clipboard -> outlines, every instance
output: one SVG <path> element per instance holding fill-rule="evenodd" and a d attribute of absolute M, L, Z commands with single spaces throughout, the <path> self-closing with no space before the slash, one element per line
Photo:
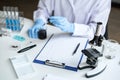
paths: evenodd
<path fill-rule="evenodd" d="M 49 38 L 45 45 L 44 46 L 40 51 L 33 61 L 35 63 L 43 64 L 46 65 L 56 67 L 65 69 L 75 71 L 79 70 L 78 69 L 78 67 L 81 62 L 83 55 L 81 51 L 81 50 L 85 49 L 88 43 L 88 39 L 86 38 L 78 37 L 74 37 L 69 34 L 52 34 Z M 73 55 L 72 55 L 75 49 L 78 44 L 79 42 L 80 44 L 80 45 L 77 50 L 75 54 Z"/>

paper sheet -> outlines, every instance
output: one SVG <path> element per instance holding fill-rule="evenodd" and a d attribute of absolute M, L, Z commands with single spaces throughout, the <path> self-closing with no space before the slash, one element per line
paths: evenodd
<path fill-rule="evenodd" d="M 19 55 L 11 57 L 10 60 L 14 69 L 16 73 L 18 78 L 21 78 L 28 77 L 34 74 L 35 72 L 32 66 L 29 62 L 27 56 L 23 54 L 19 54 Z"/>
<path fill-rule="evenodd" d="M 66 63 L 64 64 L 70 66 L 74 67 L 77 67 L 80 60 L 80 58 L 82 54 L 81 50 L 84 49 L 86 44 L 87 40 L 86 38 L 74 37 L 70 36 L 72 35 L 64 34 L 65 35 L 61 34 L 54 34 L 52 38 L 51 38 L 47 44 L 41 52 L 37 57 L 36 60 L 44 61 L 48 60 L 53 61 L 55 61 L 59 63 Z M 74 50 L 75 50 L 76 46 L 80 43 L 80 45 L 77 51 L 74 55 L 72 55 Z"/>

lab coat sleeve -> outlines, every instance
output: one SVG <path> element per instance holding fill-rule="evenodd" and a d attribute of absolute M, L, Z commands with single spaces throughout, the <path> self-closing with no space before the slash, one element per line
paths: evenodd
<path fill-rule="evenodd" d="M 73 36 L 87 37 L 87 38 L 91 40 L 94 36 L 94 32 L 93 34 L 94 31 L 94 27 L 92 30 L 91 27 L 89 25 L 81 24 L 74 23 L 74 27 L 75 25 Z"/>
<path fill-rule="evenodd" d="M 90 41 L 91 40 L 92 40 L 96 31 L 97 23 L 98 22 L 102 22 L 103 23 L 103 27 L 101 33 L 102 31 L 101 35 L 104 35 L 106 29 L 106 25 L 108 21 L 109 16 L 111 8 L 111 0 L 106 0 L 108 1 L 104 0 L 101 0 L 97 6 L 93 9 L 94 10 L 90 12 L 90 17 L 88 23 L 89 24 L 82 24 L 74 23 L 75 28 L 74 31 L 73 36 L 79 36 L 88 37 Z"/>
<path fill-rule="evenodd" d="M 50 15 L 50 11 L 54 8 L 53 7 L 51 4 L 53 3 L 53 0 L 39 0 L 38 7 L 38 9 L 34 11 L 33 16 L 34 21 L 38 20 L 36 19 L 41 19 L 46 23 L 47 23 L 47 19 L 48 19 Z M 50 1 L 51 1 L 51 2 L 50 3 Z M 49 10 L 49 11 L 48 12 L 48 10 Z"/>

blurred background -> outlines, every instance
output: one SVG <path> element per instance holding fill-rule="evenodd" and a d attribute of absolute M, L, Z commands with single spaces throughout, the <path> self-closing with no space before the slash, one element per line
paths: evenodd
<path fill-rule="evenodd" d="M 108 35 L 109 39 L 113 39 L 119 42 L 120 44 L 120 0 L 112 0 L 112 7 L 108 23 Z M 33 19 L 33 11 L 37 9 L 38 1 L 40 0 L 0 0 L 0 10 L 3 10 L 3 6 L 9 6 L 18 7 L 19 9 L 19 11 L 23 11 L 24 13 L 24 15 L 26 18 Z"/>

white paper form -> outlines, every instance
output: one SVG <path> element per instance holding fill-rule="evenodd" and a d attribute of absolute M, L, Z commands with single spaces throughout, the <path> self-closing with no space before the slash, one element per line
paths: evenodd
<path fill-rule="evenodd" d="M 35 73 L 34 69 L 32 65 L 28 60 L 27 55 L 23 54 L 19 54 L 19 55 L 11 57 L 10 60 L 14 69 L 16 73 L 18 78 L 25 78 L 26 76 L 26 78 L 31 76 Z"/>
<path fill-rule="evenodd" d="M 50 60 L 52 62 L 59 63 L 63 63 L 68 66 L 77 67 L 79 63 L 80 59 L 80 58 L 82 54 L 81 50 L 84 49 L 87 42 L 87 38 L 74 37 L 68 34 L 54 34 L 47 44 L 42 51 L 41 50 L 39 54 L 36 59 L 36 60 L 43 61 Z M 73 56 L 73 53 L 76 47 L 80 42 L 80 45 L 77 50 L 75 54 Z"/>
<path fill-rule="evenodd" d="M 47 74 L 43 79 L 44 80 L 72 80 L 70 79 L 69 79 L 61 77 L 51 74 Z"/>

